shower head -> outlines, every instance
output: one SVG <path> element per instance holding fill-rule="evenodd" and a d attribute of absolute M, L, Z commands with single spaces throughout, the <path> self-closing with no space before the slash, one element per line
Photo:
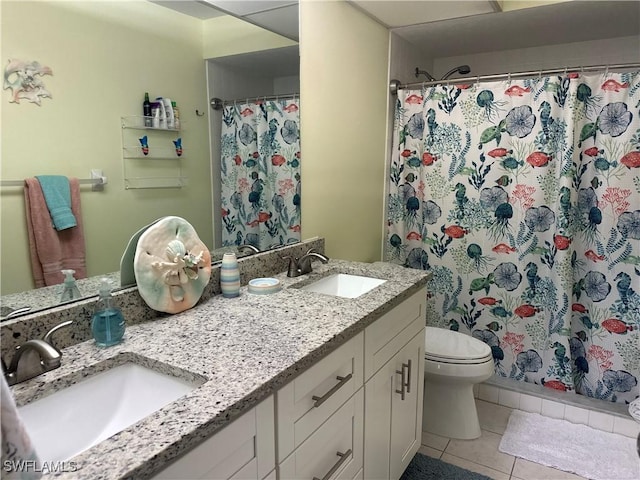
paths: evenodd
<path fill-rule="evenodd" d="M 415 75 L 417 79 L 419 76 L 420 75 L 424 75 L 427 77 L 427 81 L 435 81 L 436 79 L 428 72 L 424 70 L 420 70 L 419 67 L 416 67 L 415 70 Z"/>
<path fill-rule="evenodd" d="M 471 70 L 469 66 L 467 65 L 463 65 L 456 67 L 445 74 L 441 79 L 441 80 L 445 80 L 455 73 L 460 73 L 458 74 L 464 75 L 469 74 Z"/>

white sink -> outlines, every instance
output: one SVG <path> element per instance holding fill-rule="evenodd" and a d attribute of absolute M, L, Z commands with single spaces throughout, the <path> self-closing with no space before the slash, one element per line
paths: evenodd
<path fill-rule="evenodd" d="M 336 274 L 329 276 L 308 285 L 301 287 L 302 290 L 348 298 L 356 298 L 366 293 L 376 287 L 386 282 L 386 280 L 368 277 L 346 274 Z"/>
<path fill-rule="evenodd" d="M 89 377 L 80 382 L 41 399 L 20 407 L 19 411 L 40 459 L 53 462 L 67 460 L 121 431 L 198 387 L 199 385 L 171 376 L 160 373 L 133 363 L 127 363 Z"/>

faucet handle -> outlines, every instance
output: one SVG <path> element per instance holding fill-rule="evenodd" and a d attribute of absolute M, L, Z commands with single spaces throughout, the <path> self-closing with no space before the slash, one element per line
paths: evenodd
<path fill-rule="evenodd" d="M 52 335 L 59 330 L 65 327 L 70 326 L 74 322 L 71 320 L 63 322 L 62 322 L 52 328 L 43 336 L 42 340 L 47 343 L 56 348 L 52 341 Z"/>
<path fill-rule="evenodd" d="M 286 256 L 281 256 L 282 259 L 289 260 L 287 274 L 288 277 L 296 277 L 299 275 L 298 260 L 297 258 L 293 256 L 285 255 Z"/>

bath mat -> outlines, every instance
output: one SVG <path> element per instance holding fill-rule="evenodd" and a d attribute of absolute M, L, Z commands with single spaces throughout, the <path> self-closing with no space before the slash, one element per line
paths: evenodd
<path fill-rule="evenodd" d="M 414 457 L 399 480 L 491 480 L 489 477 L 449 464 L 437 459 L 418 453 Z"/>
<path fill-rule="evenodd" d="M 635 440 L 621 435 L 598 430 L 588 426 L 542 416 L 538 414 L 514 410 L 511 415 L 506 429 L 499 446 L 499 451 L 537 463 L 595 480 L 637 480 L 640 476 L 640 459 L 636 453 Z"/>

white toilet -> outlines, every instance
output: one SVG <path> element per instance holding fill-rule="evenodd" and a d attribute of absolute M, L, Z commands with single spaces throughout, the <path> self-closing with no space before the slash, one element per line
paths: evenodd
<path fill-rule="evenodd" d="M 479 438 L 481 434 L 473 392 L 473 386 L 491 377 L 494 372 L 494 364 L 490 347 L 483 342 L 465 334 L 441 328 L 425 327 L 425 372 L 423 426 L 424 431 L 450 438 L 463 439 Z"/>

